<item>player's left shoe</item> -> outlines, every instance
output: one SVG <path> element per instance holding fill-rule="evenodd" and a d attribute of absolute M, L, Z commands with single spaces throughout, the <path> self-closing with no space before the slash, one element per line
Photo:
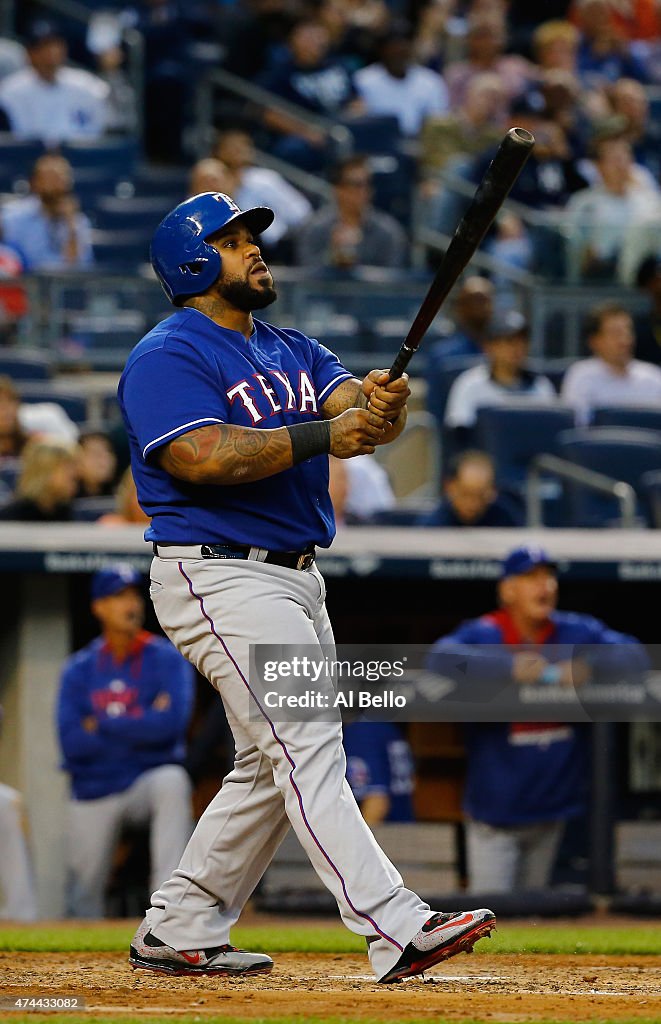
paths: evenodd
<path fill-rule="evenodd" d="M 229 945 L 203 949 L 194 949 L 178 951 L 164 943 L 151 933 L 149 924 L 145 918 L 131 941 L 129 963 L 135 968 L 143 969 L 165 973 L 176 976 L 189 975 L 242 976 L 271 972 L 273 966 L 273 960 L 266 954 L 248 952 Z"/>
<path fill-rule="evenodd" d="M 494 913 L 486 908 L 472 911 L 449 913 L 436 913 L 426 922 L 405 948 L 397 964 L 380 979 L 380 983 L 390 983 L 419 974 L 439 963 L 461 952 L 472 953 L 473 946 L 480 938 L 488 936 L 496 926 L 496 919 Z"/>

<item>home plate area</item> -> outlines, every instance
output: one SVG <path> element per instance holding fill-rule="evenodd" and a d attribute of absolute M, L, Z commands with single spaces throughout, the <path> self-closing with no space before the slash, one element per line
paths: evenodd
<path fill-rule="evenodd" d="M 115 953 L 10 953 L 0 953 L 0 990 L 4 999 L 37 995 L 62 996 L 77 994 L 85 999 L 87 1011 L 111 1016 L 128 1012 L 139 1015 L 220 1014 L 243 1019 L 281 1017 L 299 1014 L 393 1021 L 409 1018 L 433 1018 L 522 1022 L 569 1019 L 573 1021 L 661 1019 L 661 957 L 477 954 L 470 957 L 460 956 L 431 970 L 424 977 L 380 987 L 366 970 L 366 958 L 347 954 L 277 954 L 273 973 L 244 979 L 168 977 L 151 972 L 133 971 L 123 955 Z"/>

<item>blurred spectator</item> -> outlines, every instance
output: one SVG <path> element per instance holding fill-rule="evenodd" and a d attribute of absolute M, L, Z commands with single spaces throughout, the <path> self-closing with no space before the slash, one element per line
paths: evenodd
<path fill-rule="evenodd" d="M 256 165 L 256 153 L 252 140 L 247 132 L 235 128 L 219 132 L 213 154 L 227 167 L 232 178 L 232 187 L 229 192 L 241 210 L 265 205 L 275 211 L 275 222 L 261 235 L 268 255 L 312 212 L 312 207 L 305 195 L 293 186 L 277 171 Z"/>
<path fill-rule="evenodd" d="M 10 38 L 2 37 L 0 40 L 0 80 L 5 78 L 10 74 L 19 70 L 25 67 L 27 63 L 27 54 L 24 46 L 20 43 Z"/>
<path fill-rule="evenodd" d="M 49 437 L 55 437 L 66 443 L 74 443 L 78 434 L 76 426 L 67 416 L 63 409 L 55 403 L 21 403 L 20 395 L 12 379 L 5 375 L 0 375 L 0 483 L 0 501 L 9 500 L 14 489 L 20 470 L 20 460 L 29 439 L 43 434 Z"/>
<path fill-rule="evenodd" d="M 634 54 L 622 29 L 612 17 L 614 6 L 609 0 L 576 0 L 574 7 L 576 21 L 581 33 L 578 61 L 579 73 L 584 85 L 591 86 L 613 82 L 622 77 L 633 78 L 643 82 L 647 81 L 647 73 L 643 62 Z"/>
<path fill-rule="evenodd" d="M 594 356 L 578 361 L 570 366 L 564 377 L 561 394 L 562 401 L 574 407 L 578 424 L 589 423 L 593 410 L 600 406 L 654 406 L 658 408 L 661 403 L 661 371 L 659 367 L 634 358 L 634 334 L 632 318 L 626 309 L 616 303 L 605 303 L 592 309 L 586 330 L 588 344 Z"/>
<path fill-rule="evenodd" d="M 535 60 L 543 72 L 554 70 L 562 70 L 576 75 L 578 68 L 578 53 L 580 41 L 580 34 L 578 30 L 571 22 L 557 19 L 546 21 L 537 27 L 532 38 L 532 47 Z"/>
<path fill-rule="evenodd" d="M 234 5 L 215 5 L 219 15 L 218 35 L 226 51 L 223 60 L 223 68 L 244 78 L 253 79 L 276 62 L 286 48 L 288 36 L 294 24 L 303 16 L 303 5 L 297 0 L 242 0 Z"/>
<path fill-rule="evenodd" d="M 143 511 L 138 502 L 136 486 L 130 467 L 128 467 L 123 473 L 116 492 L 116 504 L 114 512 L 105 514 L 96 521 L 98 525 L 109 527 L 136 524 L 146 524 L 150 522 L 150 518 Z"/>
<path fill-rule="evenodd" d="M 100 11 L 93 14 L 88 25 L 87 36 L 87 48 L 95 57 L 98 76 L 108 88 L 105 129 L 110 132 L 131 134 L 137 132 L 138 122 L 137 100 L 134 88 L 125 69 L 125 54 L 122 45 L 122 27 L 121 16 L 114 12 Z"/>
<path fill-rule="evenodd" d="M 647 168 L 658 182 L 661 169 L 661 124 L 650 116 L 650 104 L 645 88 L 634 79 L 622 78 L 613 84 L 608 93 L 613 112 L 617 116 L 623 118 L 623 136 L 630 143 L 636 162 Z"/>
<path fill-rule="evenodd" d="M 189 178 L 188 193 L 190 197 L 205 192 L 221 192 L 234 197 L 233 187 L 234 183 L 234 177 L 222 161 L 213 157 L 205 157 L 196 162 L 191 169 Z"/>
<path fill-rule="evenodd" d="M 541 94 L 521 96 L 512 106 L 512 120 L 519 126 L 532 132 L 537 140 L 532 152 L 510 193 L 511 199 L 531 208 L 536 214 L 543 214 L 526 231 L 532 250 L 532 266 L 538 273 L 551 278 L 561 278 L 565 273 L 564 254 L 560 229 L 562 222 L 561 213 L 572 194 L 588 184 L 572 151 L 563 128 L 548 117 Z M 491 150 L 472 168 L 471 179 L 476 183 L 480 181 L 493 155 Z"/>
<path fill-rule="evenodd" d="M 493 315 L 494 303 L 494 289 L 492 284 L 487 278 L 477 275 L 471 275 L 464 280 L 456 293 L 453 305 L 453 328 L 448 335 L 430 345 L 428 356 L 428 367 L 430 371 L 445 362 L 448 357 L 467 356 L 481 356 L 489 325 Z"/>
<path fill-rule="evenodd" d="M 69 521 L 72 516 L 72 503 L 78 489 L 78 452 L 74 446 L 52 439 L 42 439 L 34 438 L 27 443 L 23 450 L 21 468 L 14 500 L 0 509 L 0 519 L 29 522 L 46 522 Z"/>
<path fill-rule="evenodd" d="M 398 119 L 400 132 L 406 136 L 417 137 L 427 118 L 444 114 L 448 109 L 448 92 L 442 76 L 434 71 L 414 62 L 411 36 L 401 31 L 391 30 L 381 39 L 379 47 L 379 60 L 357 71 L 354 77 L 355 87 L 364 104 L 365 112 L 370 115 L 392 115 Z"/>
<path fill-rule="evenodd" d="M 20 793 L 6 785 L 0 783 L 0 920 L 33 921 L 37 919 L 37 905 L 33 874 L 25 832 L 26 818 L 25 811 Z M 2 724 L 2 709 L 0 705 L 0 729 Z"/>
<path fill-rule="evenodd" d="M 506 25 L 503 14 L 493 11 L 486 14 L 476 14 L 470 18 L 466 40 L 467 51 L 466 59 L 452 63 L 446 69 L 444 74 L 448 89 L 451 109 L 457 109 L 465 104 L 468 85 L 473 76 L 487 72 L 495 73 L 501 81 L 505 96 L 505 100 L 497 120 L 502 121 L 507 117 L 509 104 L 527 88 L 529 82 L 536 77 L 534 66 L 525 58 L 517 54 L 505 54 L 507 40 Z"/>
<path fill-rule="evenodd" d="M 500 119 L 505 102 L 505 94 L 500 78 L 489 71 L 472 77 L 467 87 L 465 99 L 461 109 L 449 111 L 446 115 L 428 117 L 423 126 L 420 141 L 420 162 L 423 172 L 428 176 L 436 173 L 446 167 L 457 172 L 457 160 L 461 167 L 470 157 L 477 156 L 501 140 L 505 123 Z"/>
<path fill-rule="evenodd" d="M 384 0 L 324 0 L 316 9 L 317 16 L 325 25 L 329 32 L 333 51 L 345 64 L 352 71 L 375 60 L 378 46 L 378 40 L 389 27 L 394 13 L 392 5 Z"/>
<path fill-rule="evenodd" d="M 19 137 L 40 139 L 49 147 L 78 138 L 92 138 L 100 136 L 106 128 L 107 106 L 109 92 L 108 85 L 96 76 L 86 71 L 66 66 L 67 54 L 66 41 L 56 26 L 49 21 L 39 20 L 31 26 L 27 42 L 30 66 L 13 73 L 0 82 L 0 105 L 8 116 L 12 132 Z"/>
<path fill-rule="evenodd" d="M 412 797 L 414 786 L 414 768 L 411 750 L 399 727 L 395 723 L 357 720 L 343 725 L 343 743 L 347 760 L 346 776 L 353 794 L 368 825 L 373 826 L 385 822 L 410 822 L 414 820 Z"/>
<path fill-rule="evenodd" d="M 329 491 L 337 525 L 369 523 L 381 513 L 389 511 L 395 507 L 396 501 L 386 470 L 379 464 L 373 456 L 367 455 L 347 460 L 341 460 L 331 456 L 329 460 Z"/>
<path fill-rule="evenodd" d="M 28 311 L 29 305 L 26 287 L 20 280 L 24 270 L 23 262 L 18 253 L 13 246 L 2 243 L 0 227 L 0 346 L 11 346 L 18 343 L 18 329 L 20 321 Z"/>
<path fill-rule="evenodd" d="M 546 403 L 555 401 L 556 393 L 550 380 L 544 375 L 534 373 L 526 368 L 529 348 L 528 326 L 523 316 L 514 309 L 495 315 L 491 322 L 483 347 L 486 361 L 463 372 L 455 381 L 449 393 L 445 416 L 445 426 L 455 432 L 456 442 L 467 442 L 476 421 L 477 410 L 483 406 L 509 404 L 521 398 Z"/>
<path fill-rule="evenodd" d="M 101 431 L 87 431 L 80 435 L 78 443 L 80 454 L 78 471 L 79 475 L 78 497 L 92 497 L 109 495 L 113 493 L 117 467 L 117 459 L 109 437 Z"/>
<path fill-rule="evenodd" d="M 332 176 L 334 200 L 314 213 L 298 228 L 295 241 L 297 263 L 310 269 L 327 268 L 348 269 L 365 265 L 400 268 L 409 264 L 408 241 L 404 230 L 392 216 L 376 209 L 372 204 L 372 177 L 367 158 L 358 155 L 343 159 L 333 169 Z"/>
<path fill-rule="evenodd" d="M 494 462 L 487 453 L 477 450 L 467 450 L 451 458 L 444 474 L 443 498 L 433 510 L 420 516 L 415 525 L 426 527 L 511 527 L 523 525 L 520 511 L 513 502 L 499 495 L 496 486 Z"/>
<path fill-rule="evenodd" d="M 647 175 L 636 174 L 630 143 L 620 136 L 600 139 L 595 142 L 596 165 L 599 175 L 599 182 L 576 193 L 568 202 L 564 219 L 568 245 L 570 273 L 588 278 L 611 278 L 615 272 L 622 273 L 617 263 L 625 257 L 622 252 L 623 246 L 640 225 L 661 215 L 659 190 Z M 637 259 L 628 252 L 627 262 Z M 637 243 L 634 238 L 628 242 L 629 247 Z"/>
<path fill-rule="evenodd" d="M 92 610 L 101 627 L 101 635 L 65 661 L 62 673 L 57 713 L 59 739 L 72 790 L 68 819 L 69 915 L 79 917 L 102 917 L 104 892 L 109 877 L 114 849 L 123 823 L 150 823 L 151 891 L 156 890 L 177 865 L 192 830 L 190 781 L 181 764 L 184 756 L 186 732 L 193 704 L 193 671 L 168 640 L 143 630 L 144 602 L 140 590 L 141 576 L 129 566 L 117 564 L 95 573 L 91 587 Z"/>
<path fill-rule="evenodd" d="M 309 113 L 336 119 L 359 109 L 350 74 L 342 62 L 334 58 L 330 50 L 330 37 L 327 27 L 319 20 L 305 19 L 296 23 L 289 34 L 287 54 L 259 77 L 259 84 L 272 94 L 298 106 Z M 273 155 L 310 171 L 321 171 L 325 163 L 329 141 L 326 131 L 305 121 L 271 107 L 264 110 L 264 123 L 275 135 L 274 140 L 269 148 Z"/>
<path fill-rule="evenodd" d="M 91 226 L 88 217 L 80 211 L 78 200 L 73 190 L 73 178 L 71 164 L 61 156 L 47 154 L 39 158 L 34 165 L 30 183 L 32 195 L 9 201 L 2 210 L 2 229 L 5 242 L 13 247 L 20 255 L 27 271 L 52 270 L 89 267 L 93 262 L 91 239 Z"/>
<path fill-rule="evenodd" d="M 654 255 L 644 260 L 638 270 L 636 280 L 637 287 L 649 296 L 650 304 L 646 312 L 638 315 L 634 320 L 636 344 L 635 351 L 638 359 L 660 365 L 661 361 L 661 257 Z"/>
<path fill-rule="evenodd" d="M 29 436 L 27 431 L 21 423 L 19 418 L 20 404 L 20 396 L 11 378 L 5 375 L 0 375 L 0 466 L 6 465 L 7 460 L 15 460 L 20 457 L 27 442 Z"/>
<path fill-rule="evenodd" d="M 470 891 L 511 893 L 548 887 L 559 844 L 568 821 L 587 811 L 588 739 L 582 727 L 554 722 L 495 723 L 466 726 L 467 772 L 464 799 L 469 885 Z M 634 638 L 615 631 L 590 615 L 557 612 L 558 585 L 556 567 L 541 548 L 523 547 L 512 550 L 505 560 L 498 589 L 499 609 L 463 624 L 433 645 L 428 667 L 445 675 L 448 663 L 467 662 L 480 677 L 502 684 L 507 679 L 524 686 L 557 685 L 577 688 L 590 681 L 594 671 L 616 678 L 624 671 L 642 671 L 649 665 L 645 650 Z M 580 644 L 582 654 L 572 654 Z M 500 652 L 501 644 L 511 649 Z"/>

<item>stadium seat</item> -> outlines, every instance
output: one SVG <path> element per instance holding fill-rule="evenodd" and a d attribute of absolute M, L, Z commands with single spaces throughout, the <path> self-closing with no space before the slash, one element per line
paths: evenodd
<path fill-rule="evenodd" d="M 564 376 L 568 368 L 575 360 L 575 358 L 564 358 L 538 359 L 533 358 L 529 360 L 529 364 L 530 369 L 537 373 L 542 374 L 548 377 L 558 393 L 560 392 Z"/>
<path fill-rule="evenodd" d="M 661 529 L 661 470 L 652 470 L 642 475 L 641 480 L 641 498 L 651 526 L 657 529 Z"/>
<path fill-rule="evenodd" d="M 393 153 L 397 151 L 401 136 L 397 117 L 390 115 L 365 115 L 345 122 L 345 126 L 352 134 L 354 151 L 361 154 L 374 154 Z"/>
<path fill-rule="evenodd" d="M 20 140 L 10 133 L 0 131 L 0 191 L 11 192 L 15 182 L 19 179 L 27 179 L 36 160 L 45 152 L 43 144 L 38 140 Z"/>
<path fill-rule="evenodd" d="M 136 138 L 125 136 L 106 136 L 93 140 L 73 140 L 62 145 L 61 152 L 64 157 L 69 160 L 75 171 L 84 169 L 91 170 L 101 170 L 113 174 L 117 178 L 122 177 L 131 178 L 135 169 L 138 155 L 138 142 Z"/>
<path fill-rule="evenodd" d="M 16 381 L 39 380 L 45 381 L 51 377 L 52 368 L 49 355 L 41 351 L 26 352 L 12 351 L 0 353 L 0 375 L 7 375 Z"/>
<path fill-rule="evenodd" d="M 557 405 L 545 405 L 521 402 L 508 406 L 485 407 L 478 410 L 475 432 L 475 443 L 477 447 L 487 452 L 495 461 L 498 484 L 519 491 L 524 483 L 530 462 L 538 454 L 555 452 L 557 435 L 574 425 L 574 411 L 568 407 Z"/>
<path fill-rule="evenodd" d="M 661 409 L 650 407 L 605 406 L 595 409 L 592 420 L 593 426 L 616 427 L 633 427 L 661 431 Z"/>
<path fill-rule="evenodd" d="M 639 428 L 623 428 L 601 426 L 580 428 L 564 431 L 557 437 L 557 455 L 574 463 L 631 485 L 641 497 L 644 489 L 643 476 L 654 470 L 661 470 L 661 432 Z M 596 528 L 615 523 L 619 514 L 618 504 L 615 499 L 595 493 L 577 485 L 571 484 L 565 487 L 570 525 Z M 645 504 L 641 499 L 638 510 L 641 519 L 647 520 Z"/>
<path fill-rule="evenodd" d="M 92 233 L 92 244 L 97 265 L 101 268 L 119 272 L 128 273 L 140 264 L 147 261 L 149 257 L 149 246 L 151 235 L 150 231 L 138 230 L 108 230 L 94 229 Z"/>
<path fill-rule="evenodd" d="M 102 496 L 100 497 L 85 497 L 75 499 L 72 504 L 72 518 L 76 521 L 94 522 L 104 515 L 115 511 L 116 500 L 114 496 Z"/>
<path fill-rule="evenodd" d="M 448 396 L 452 386 L 461 373 L 482 361 L 480 356 L 449 356 L 441 362 L 429 368 L 426 375 L 427 383 L 427 408 L 436 418 L 441 428 L 442 428 Z"/>
<path fill-rule="evenodd" d="M 162 197 L 145 197 L 123 198 L 113 195 L 103 195 L 98 198 L 95 204 L 94 220 L 97 228 L 108 230 L 139 230 L 151 234 L 168 211 L 170 207 Z"/>

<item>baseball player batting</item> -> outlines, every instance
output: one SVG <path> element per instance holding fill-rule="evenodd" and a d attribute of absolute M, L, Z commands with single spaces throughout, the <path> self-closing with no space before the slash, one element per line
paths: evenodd
<path fill-rule="evenodd" d="M 249 685 L 249 645 L 285 642 L 317 646 L 333 644 L 322 576 L 315 565 L 315 546 L 329 547 L 335 534 L 333 512 L 328 493 L 328 453 L 344 459 L 367 453 L 397 437 L 406 423 L 407 377 L 390 382 L 386 370 L 373 370 L 362 382 L 353 377 L 329 349 L 293 329 L 280 329 L 252 317 L 277 299 L 273 280 L 254 239 L 274 221 L 270 208 L 241 209 L 224 193 L 202 193 L 178 205 L 159 225 L 152 240 L 151 261 L 175 312 L 145 336 L 130 355 L 119 385 L 119 399 L 130 440 L 132 465 L 141 506 L 152 519 L 144 537 L 154 545 L 150 592 L 163 631 L 220 693 L 236 743 L 235 766 L 200 819 L 177 870 L 151 897 L 151 905 L 132 941 L 129 960 L 132 966 L 179 975 L 244 975 L 271 971 L 271 957 L 231 947 L 229 933 L 291 824 L 317 872 L 336 899 L 344 925 L 366 938 L 371 966 L 381 983 L 415 975 L 472 945 L 495 927 L 495 915 L 488 909 L 438 914 L 407 888 L 365 824 L 346 781 L 341 722 L 274 722 Z"/>

